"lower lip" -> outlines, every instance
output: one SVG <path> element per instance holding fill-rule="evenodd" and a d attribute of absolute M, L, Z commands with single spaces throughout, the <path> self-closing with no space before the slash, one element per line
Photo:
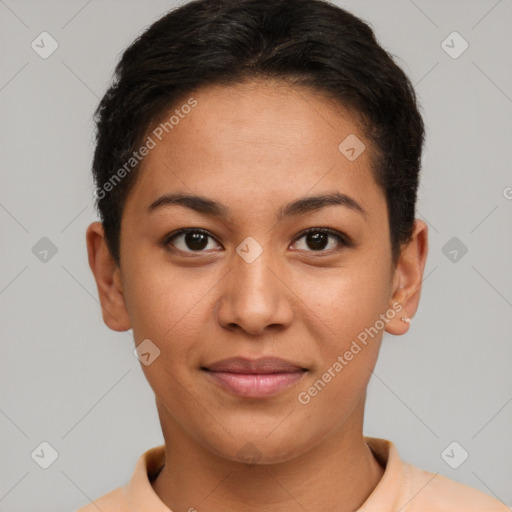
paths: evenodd
<path fill-rule="evenodd" d="M 275 395 L 285 390 L 300 380 L 307 371 L 288 372 L 265 374 L 246 374 L 227 372 L 218 372 L 206 371 L 207 374 L 227 390 L 241 397 L 254 398 L 261 398 Z"/>

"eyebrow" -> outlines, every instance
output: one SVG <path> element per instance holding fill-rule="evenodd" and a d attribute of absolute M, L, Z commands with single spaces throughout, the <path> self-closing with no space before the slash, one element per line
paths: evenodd
<path fill-rule="evenodd" d="M 360 214 L 367 220 L 367 213 L 363 208 L 356 200 L 345 194 L 338 192 L 333 193 L 303 197 L 285 205 L 278 210 L 277 215 L 278 220 L 314 212 L 326 207 L 336 205 L 345 207 Z M 199 213 L 215 217 L 226 220 L 229 216 L 229 209 L 224 205 L 214 200 L 202 196 L 179 193 L 173 194 L 165 194 L 154 201 L 148 208 L 148 213 L 151 213 L 164 207 L 172 205 L 179 205 L 193 210 Z"/>

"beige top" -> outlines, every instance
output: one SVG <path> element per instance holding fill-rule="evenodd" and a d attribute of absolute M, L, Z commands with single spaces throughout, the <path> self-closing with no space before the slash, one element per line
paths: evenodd
<path fill-rule="evenodd" d="M 366 442 L 378 460 L 385 469 L 383 476 L 374 490 L 357 512 L 510 512 L 510 509 L 501 502 L 477 490 L 449 479 L 443 476 L 425 471 L 402 461 L 394 444 L 388 440 L 365 437 Z M 151 482 L 165 462 L 165 444 L 148 450 L 137 461 L 133 475 L 127 484 L 114 490 L 76 512 L 151 512 L 172 512 L 159 498 L 152 488 Z"/>

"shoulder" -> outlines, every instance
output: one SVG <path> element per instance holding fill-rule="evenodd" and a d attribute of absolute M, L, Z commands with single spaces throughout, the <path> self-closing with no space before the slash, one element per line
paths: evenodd
<path fill-rule="evenodd" d="M 123 487 L 119 487 L 97 499 L 85 506 L 75 511 L 76 512 L 98 512 L 99 509 L 103 512 L 125 512 L 126 508 L 126 501 L 124 489 Z"/>
<path fill-rule="evenodd" d="M 435 510 L 431 507 L 435 506 L 436 512 L 508 512 L 512 510 L 498 500 L 478 490 L 450 479 L 439 474 L 428 472 L 410 464 L 404 463 L 404 471 L 406 475 L 410 508 L 405 509 L 413 512 L 427 510 Z"/>
<path fill-rule="evenodd" d="M 124 485 L 119 487 L 95 500 L 87 505 L 74 512 L 121 512 L 149 510 L 153 512 L 169 512 L 169 509 L 162 502 L 153 490 L 151 483 L 151 479 L 159 470 L 163 465 L 165 461 L 165 445 L 161 445 L 149 449 L 139 456 L 130 480 Z"/>

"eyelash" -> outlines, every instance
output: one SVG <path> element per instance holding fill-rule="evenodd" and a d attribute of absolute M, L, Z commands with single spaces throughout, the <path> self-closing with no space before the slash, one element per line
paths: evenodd
<path fill-rule="evenodd" d="M 179 249 L 168 247 L 174 239 L 183 234 L 194 233 L 199 233 L 209 237 L 216 241 L 220 245 L 216 238 L 207 231 L 200 228 L 182 228 L 166 236 L 162 244 L 166 248 L 173 252 L 178 252 L 190 254 L 200 254 L 207 251 L 183 251 Z M 310 233 L 317 233 L 326 234 L 336 238 L 341 247 L 349 248 L 354 246 L 355 244 L 344 234 L 329 228 L 309 228 L 303 231 L 294 239 L 294 243 Z M 312 250 L 305 251 L 316 254 L 325 254 L 329 255 L 334 252 L 338 252 L 342 249 L 338 248 L 333 250 L 320 250 L 316 251 Z"/>

